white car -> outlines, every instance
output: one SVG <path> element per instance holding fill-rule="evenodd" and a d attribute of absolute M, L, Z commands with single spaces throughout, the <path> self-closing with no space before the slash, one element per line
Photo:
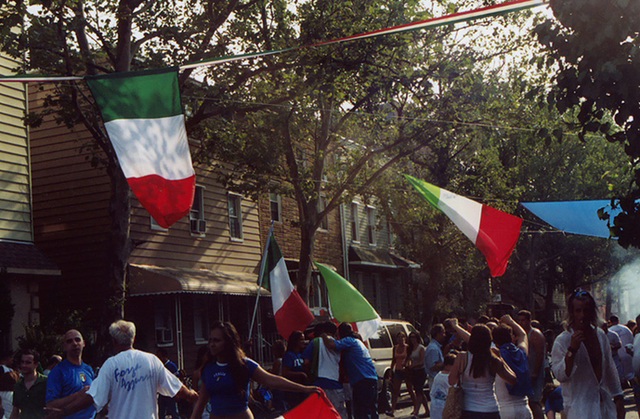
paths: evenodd
<path fill-rule="evenodd" d="M 384 319 L 382 322 L 375 335 L 371 337 L 365 342 L 369 349 L 379 379 L 383 379 L 388 370 L 390 372 L 390 367 L 393 356 L 393 349 L 395 342 L 395 338 L 398 332 L 403 331 L 407 336 L 412 332 L 418 333 L 411 323 L 401 320 Z"/>

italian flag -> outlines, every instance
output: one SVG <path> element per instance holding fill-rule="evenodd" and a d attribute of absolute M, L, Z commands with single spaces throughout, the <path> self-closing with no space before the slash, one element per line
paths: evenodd
<path fill-rule="evenodd" d="M 365 339 L 375 335 L 381 323 L 381 320 L 379 315 L 362 294 L 349 282 L 344 278 L 325 265 L 314 261 L 324 280 L 329 294 L 329 302 L 331 315 L 339 322 L 344 322 L 355 323 L 359 334 Z"/>
<path fill-rule="evenodd" d="M 277 331 L 287 341 L 291 333 L 296 330 L 304 331 L 314 318 L 310 310 L 291 283 L 285 262 L 280 249 L 272 233 L 268 239 L 266 250 L 264 268 L 260 278 L 260 284 L 271 292 L 273 308 Z"/>
<path fill-rule="evenodd" d="M 519 236 L 522 219 L 438 187 L 434 185 L 408 175 L 403 175 L 412 184 L 429 203 L 447 215 L 462 232 L 476 245 L 486 258 L 492 276 L 500 276 L 505 272 L 509 257 L 515 246 Z"/>
<path fill-rule="evenodd" d="M 195 174 L 192 164 L 181 105 L 176 67 L 158 70 L 112 74 L 86 77 L 88 85 L 101 112 L 105 128 L 113 146 L 121 168 L 135 196 L 160 226 L 167 228 L 188 213 L 192 205 L 195 188 Z"/>
<path fill-rule="evenodd" d="M 327 397 L 321 389 L 319 394 L 314 392 L 302 402 L 294 408 L 275 419 L 340 419 L 340 416 Z"/>

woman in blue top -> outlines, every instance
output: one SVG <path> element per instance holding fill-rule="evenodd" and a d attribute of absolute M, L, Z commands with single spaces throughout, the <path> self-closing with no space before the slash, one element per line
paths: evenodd
<path fill-rule="evenodd" d="M 319 392 L 319 388 L 312 386 L 304 386 L 267 372 L 254 361 L 246 357 L 240 346 L 239 336 L 234 326 L 227 322 L 218 322 L 211 327 L 209 342 L 209 361 L 202 370 L 201 383 L 199 391 L 199 396 L 190 419 L 200 418 L 206 402 L 211 401 L 211 418 L 252 419 L 253 415 L 248 407 L 249 385 L 250 380 L 254 380 L 264 386 L 289 391 L 295 391 L 305 393 Z"/>

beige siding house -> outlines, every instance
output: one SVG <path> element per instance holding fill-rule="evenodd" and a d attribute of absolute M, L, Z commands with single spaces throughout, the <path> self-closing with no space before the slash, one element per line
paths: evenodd
<path fill-rule="evenodd" d="M 30 157 L 28 132 L 23 123 L 27 107 L 26 86 L 22 83 L 0 83 L 0 284 L 4 307 L 13 306 L 13 315 L 4 311 L 0 323 L 0 350 L 12 350 L 16 348 L 16 338 L 24 334 L 24 325 L 38 322 L 40 309 L 39 292 L 41 281 L 45 280 L 50 281 L 59 274 L 59 269 L 35 247 L 32 220 Z M 12 74 L 20 62 L 0 55 L 0 74 L 5 75 Z"/>
<path fill-rule="evenodd" d="M 216 320 L 232 321 L 243 337 L 247 336 L 257 292 L 257 272 L 262 250 L 257 202 L 224 190 L 205 167 L 196 167 L 196 194 L 191 212 L 166 230 L 154 222 L 147 211 L 132 197 L 130 234 L 134 248 L 129 259 L 125 318 L 135 322 L 138 329 L 136 347 L 153 352 L 160 347 L 166 348 L 171 359 L 188 372 L 193 371 L 197 351 L 207 342 L 209 325 Z M 31 140 L 35 237 L 37 242 L 61 268 L 62 276 L 56 286 L 46 289 L 47 298 L 43 303 L 43 311 L 50 312 L 73 309 L 91 318 L 101 333 L 107 326 L 98 316 L 110 296 L 106 274 L 110 219 L 109 209 L 110 181 L 103 166 L 93 163 L 103 155 L 92 148 L 93 140 L 85 127 L 77 126 L 70 130 L 54 121 L 53 116 L 46 116 L 39 127 L 31 129 Z M 29 89 L 29 102 L 32 112 L 42 111 L 45 96 L 51 93 L 52 85 L 34 86 Z M 259 318 L 268 334 L 270 300 L 264 291 Z"/>

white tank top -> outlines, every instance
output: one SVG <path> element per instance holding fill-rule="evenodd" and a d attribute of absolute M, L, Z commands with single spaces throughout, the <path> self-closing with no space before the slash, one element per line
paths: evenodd
<path fill-rule="evenodd" d="M 464 394 L 464 405 L 463 410 L 467 411 L 489 413 L 499 411 L 494 390 L 494 380 L 495 376 L 491 375 L 488 368 L 485 375 L 477 378 L 473 377 L 470 369 L 473 358 L 473 355 L 467 351 L 467 363 L 462 378 L 462 387 Z"/>

